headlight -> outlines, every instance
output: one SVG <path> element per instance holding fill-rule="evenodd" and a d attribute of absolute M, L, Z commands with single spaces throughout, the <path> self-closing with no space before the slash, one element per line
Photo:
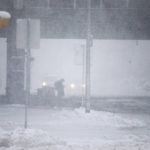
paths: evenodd
<path fill-rule="evenodd" d="M 84 84 L 82 84 L 81 87 L 84 88 L 87 86 Z"/>
<path fill-rule="evenodd" d="M 75 88 L 75 84 L 71 83 L 73 84 L 70 84 L 70 88 L 73 89 Z"/>
<path fill-rule="evenodd" d="M 44 87 L 48 85 L 47 84 L 46 82 L 42 82 L 42 86 Z"/>

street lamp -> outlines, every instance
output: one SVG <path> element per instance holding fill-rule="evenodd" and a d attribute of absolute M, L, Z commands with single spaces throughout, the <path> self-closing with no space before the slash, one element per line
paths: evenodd
<path fill-rule="evenodd" d="M 0 11 L 0 29 L 1 29 L 7 26 L 8 23 L 10 22 L 11 16 L 8 12 L 4 11 Z"/>

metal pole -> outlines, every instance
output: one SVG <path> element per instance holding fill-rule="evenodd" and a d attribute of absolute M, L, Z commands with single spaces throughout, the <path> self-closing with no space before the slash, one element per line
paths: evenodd
<path fill-rule="evenodd" d="M 83 44 L 82 51 L 83 49 L 82 56 L 82 101 L 81 105 L 83 108 L 84 104 L 85 92 L 85 86 L 84 88 L 85 82 L 85 47 Z"/>
<path fill-rule="evenodd" d="M 28 107 L 30 96 L 30 37 L 29 39 L 30 35 L 30 27 L 29 23 L 30 21 L 31 20 L 27 19 L 27 42 L 26 57 L 26 70 L 25 68 L 26 74 L 26 82 L 25 80 L 26 85 L 25 89 L 26 93 L 25 108 L 25 123 L 24 125 L 26 129 L 28 126 Z"/>
<path fill-rule="evenodd" d="M 91 0 L 88 0 L 88 3 L 87 16 L 88 14 L 87 19 L 87 33 L 86 48 L 86 87 L 85 91 L 86 101 L 86 106 L 85 111 L 86 113 L 90 113 L 90 49 L 91 43 L 90 45 L 91 41 Z"/>

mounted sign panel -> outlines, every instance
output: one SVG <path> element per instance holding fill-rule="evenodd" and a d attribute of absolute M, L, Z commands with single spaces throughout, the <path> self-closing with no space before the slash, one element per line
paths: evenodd
<path fill-rule="evenodd" d="M 17 19 L 17 23 L 16 36 L 16 45 L 17 49 L 26 49 L 27 45 L 27 20 L 23 19 Z"/>
<path fill-rule="evenodd" d="M 30 48 L 32 49 L 36 49 L 40 48 L 40 20 L 36 19 L 17 19 L 17 28 L 16 41 L 16 45 L 17 49 L 26 49 L 27 47 L 27 21 L 29 21 L 29 29 L 30 33 L 29 31 Z"/>
<path fill-rule="evenodd" d="M 40 20 L 38 19 L 30 19 L 30 23 L 29 21 L 30 27 L 30 48 L 33 49 L 39 49 L 40 47 Z"/>

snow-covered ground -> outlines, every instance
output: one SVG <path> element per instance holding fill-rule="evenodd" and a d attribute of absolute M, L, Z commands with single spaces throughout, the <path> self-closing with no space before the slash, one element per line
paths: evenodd
<path fill-rule="evenodd" d="M 28 114 L 28 129 L 23 129 L 24 123 L 24 107 L 19 105 L 14 105 L 8 106 L 0 106 L 0 150 L 150 150 L 150 134 L 148 129 L 149 120 L 139 117 L 134 117 L 131 115 L 122 114 L 99 111 L 92 110 L 90 114 L 86 114 L 83 108 L 75 109 L 63 109 L 57 108 L 53 109 L 43 108 L 30 108 Z"/>

